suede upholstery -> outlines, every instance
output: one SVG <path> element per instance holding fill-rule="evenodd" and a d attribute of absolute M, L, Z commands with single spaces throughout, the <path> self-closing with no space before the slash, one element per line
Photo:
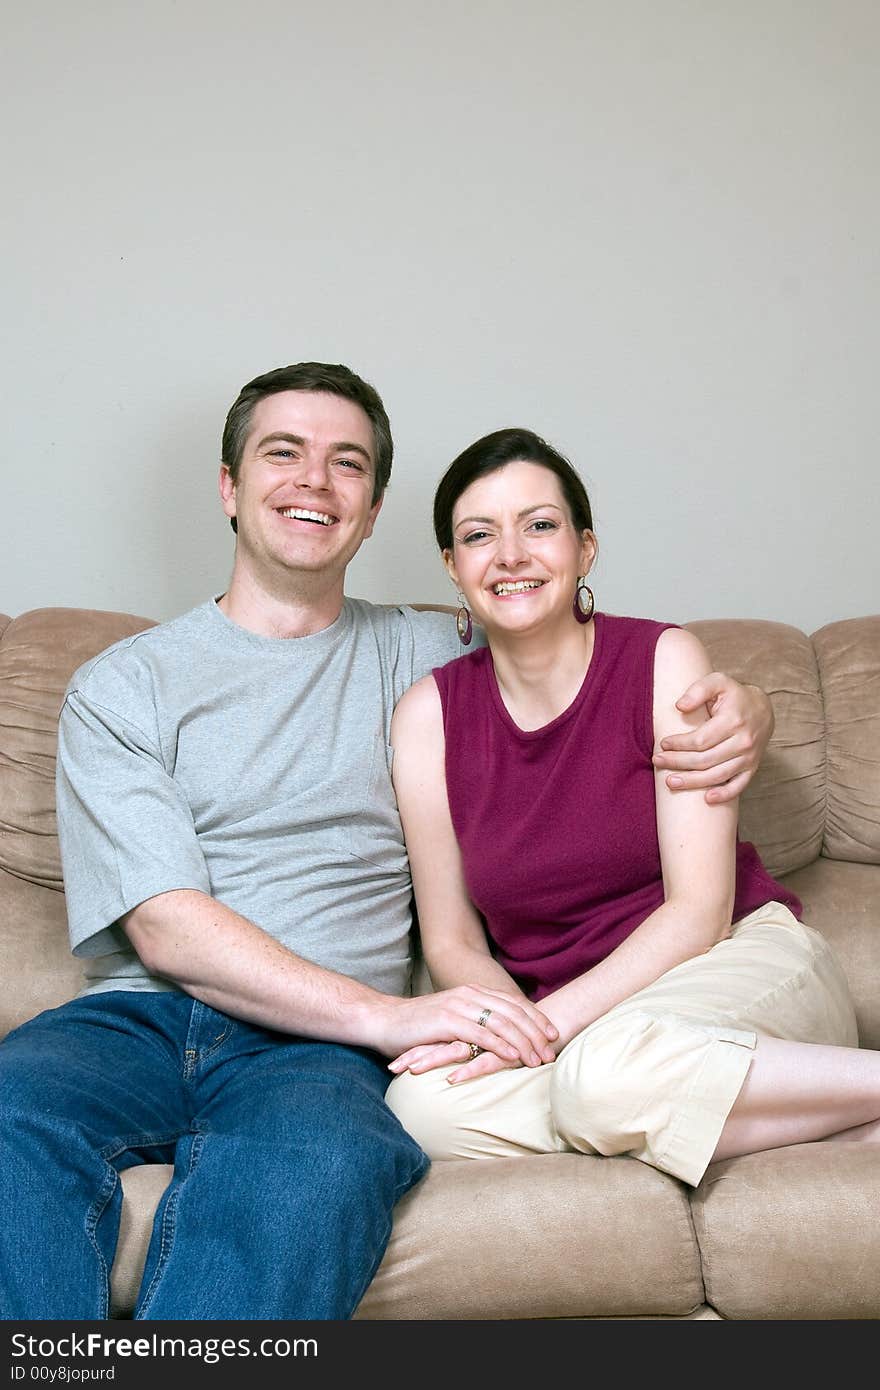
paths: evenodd
<path fill-rule="evenodd" d="M 606 1159 L 574 1155 L 436 1163 L 421 1184 L 399 1203 L 387 1254 L 358 1311 L 358 1318 L 425 1319 L 591 1318 L 872 1319 L 880 1318 L 880 1224 L 876 1219 L 880 1149 L 850 1145 L 810 1144 L 713 1164 L 696 1190 L 629 1158 Z M 773 702 L 777 728 L 763 765 L 741 803 L 741 835 L 755 842 L 771 872 L 785 879 L 804 902 L 806 919 L 831 939 L 853 988 L 862 1046 L 880 1048 L 880 615 L 836 622 L 809 636 L 785 624 L 746 619 L 693 622 L 716 666 L 766 689 Z M 55 819 L 54 772 L 57 718 L 67 680 L 77 665 L 118 639 L 150 625 L 146 617 L 56 607 L 0 619 L 0 980 L 0 1036 L 39 1011 L 69 999 L 82 984 L 82 969 L 69 953 Z M 155 1206 L 171 1173 L 163 1164 L 127 1169 L 122 1178 L 125 1201 L 112 1283 L 115 1316 L 130 1317 Z"/>

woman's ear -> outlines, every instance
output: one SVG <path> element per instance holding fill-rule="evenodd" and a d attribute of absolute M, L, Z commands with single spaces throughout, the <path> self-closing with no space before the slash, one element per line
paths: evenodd
<path fill-rule="evenodd" d="M 582 533 L 582 544 L 580 574 L 585 575 L 589 573 L 595 562 L 598 551 L 598 544 L 596 536 L 591 530 L 585 529 Z"/>
<path fill-rule="evenodd" d="M 453 553 L 451 549 L 447 548 L 442 551 L 442 559 L 450 578 L 456 589 L 459 589 L 459 584 L 452 557 Z"/>

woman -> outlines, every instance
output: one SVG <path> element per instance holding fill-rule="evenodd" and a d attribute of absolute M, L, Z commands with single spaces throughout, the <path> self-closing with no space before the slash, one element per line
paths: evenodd
<path fill-rule="evenodd" d="M 528 430 L 502 430 L 476 442 L 452 463 L 435 494 L 434 528 L 450 576 L 460 591 L 460 633 L 468 639 L 471 617 L 485 628 L 488 643 L 415 684 L 398 705 L 392 726 L 393 772 L 411 864 L 425 958 L 437 989 L 467 983 L 536 1002 L 558 1032 L 551 1061 L 506 1062 L 475 1045 L 457 1042 L 412 1048 L 393 1061 L 388 1103 L 433 1158 L 563 1151 L 632 1155 L 696 1186 L 712 1159 L 825 1138 L 880 1140 L 880 1054 L 858 1048 L 854 1011 L 842 971 L 822 936 L 801 922 L 801 902 L 768 874 L 753 847 L 737 840 L 736 800 L 710 806 L 699 791 L 672 792 L 653 761 L 659 734 L 694 727 L 704 715 L 683 716 L 674 704 L 679 692 L 711 669 L 705 649 L 691 633 L 672 625 L 595 613 L 586 577 L 597 554 L 589 501 L 580 478 L 560 454 Z"/>

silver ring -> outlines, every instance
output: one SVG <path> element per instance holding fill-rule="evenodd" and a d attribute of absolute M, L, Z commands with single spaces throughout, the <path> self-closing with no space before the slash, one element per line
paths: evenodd
<path fill-rule="evenodd" d="M 485 1050 L 474 1043 L 467 1043 L 470 1055 L 469 1060 L 474 1060 Z"/>
<path fill-rule="evenodd" d="M 485 1026 L 492 1012 L 491 1008 L 484 1008 L 481 1012 L 478 1018 L 477 1025 L 483 1027 Z"/>

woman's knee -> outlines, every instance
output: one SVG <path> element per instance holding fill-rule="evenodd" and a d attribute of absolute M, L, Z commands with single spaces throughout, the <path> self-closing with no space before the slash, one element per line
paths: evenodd
<path fill-rule="evenodd" d="M 456 1156 L 458 1149 L 456 1138 L 460 1128 L 457 1090 L 448 1084 L 446 1077 L 452 1068 L 448 1067 L 417 1075 L 405 1072 L 395 1077 L 386 1093 L 386 1102 L 403 1127 L 432 1159 L 442 1159 Z"/>
<path fill-rule="evenodd" d="M 638 1146 L 643 1131 L 639 1122 L 648 1103 L 655 1103 L 662 1081 L 651 1061 L 651 1035 L 664 1025 L 650 1016 L 631 1016 L 625 1021 L 615 1021 L 588 1030 L 565 1049 L 556 1063 L 550 1089 L 551 1114 L 558 1133 L 573 1148 L 583 1152 L 622 1153 Z"/>

